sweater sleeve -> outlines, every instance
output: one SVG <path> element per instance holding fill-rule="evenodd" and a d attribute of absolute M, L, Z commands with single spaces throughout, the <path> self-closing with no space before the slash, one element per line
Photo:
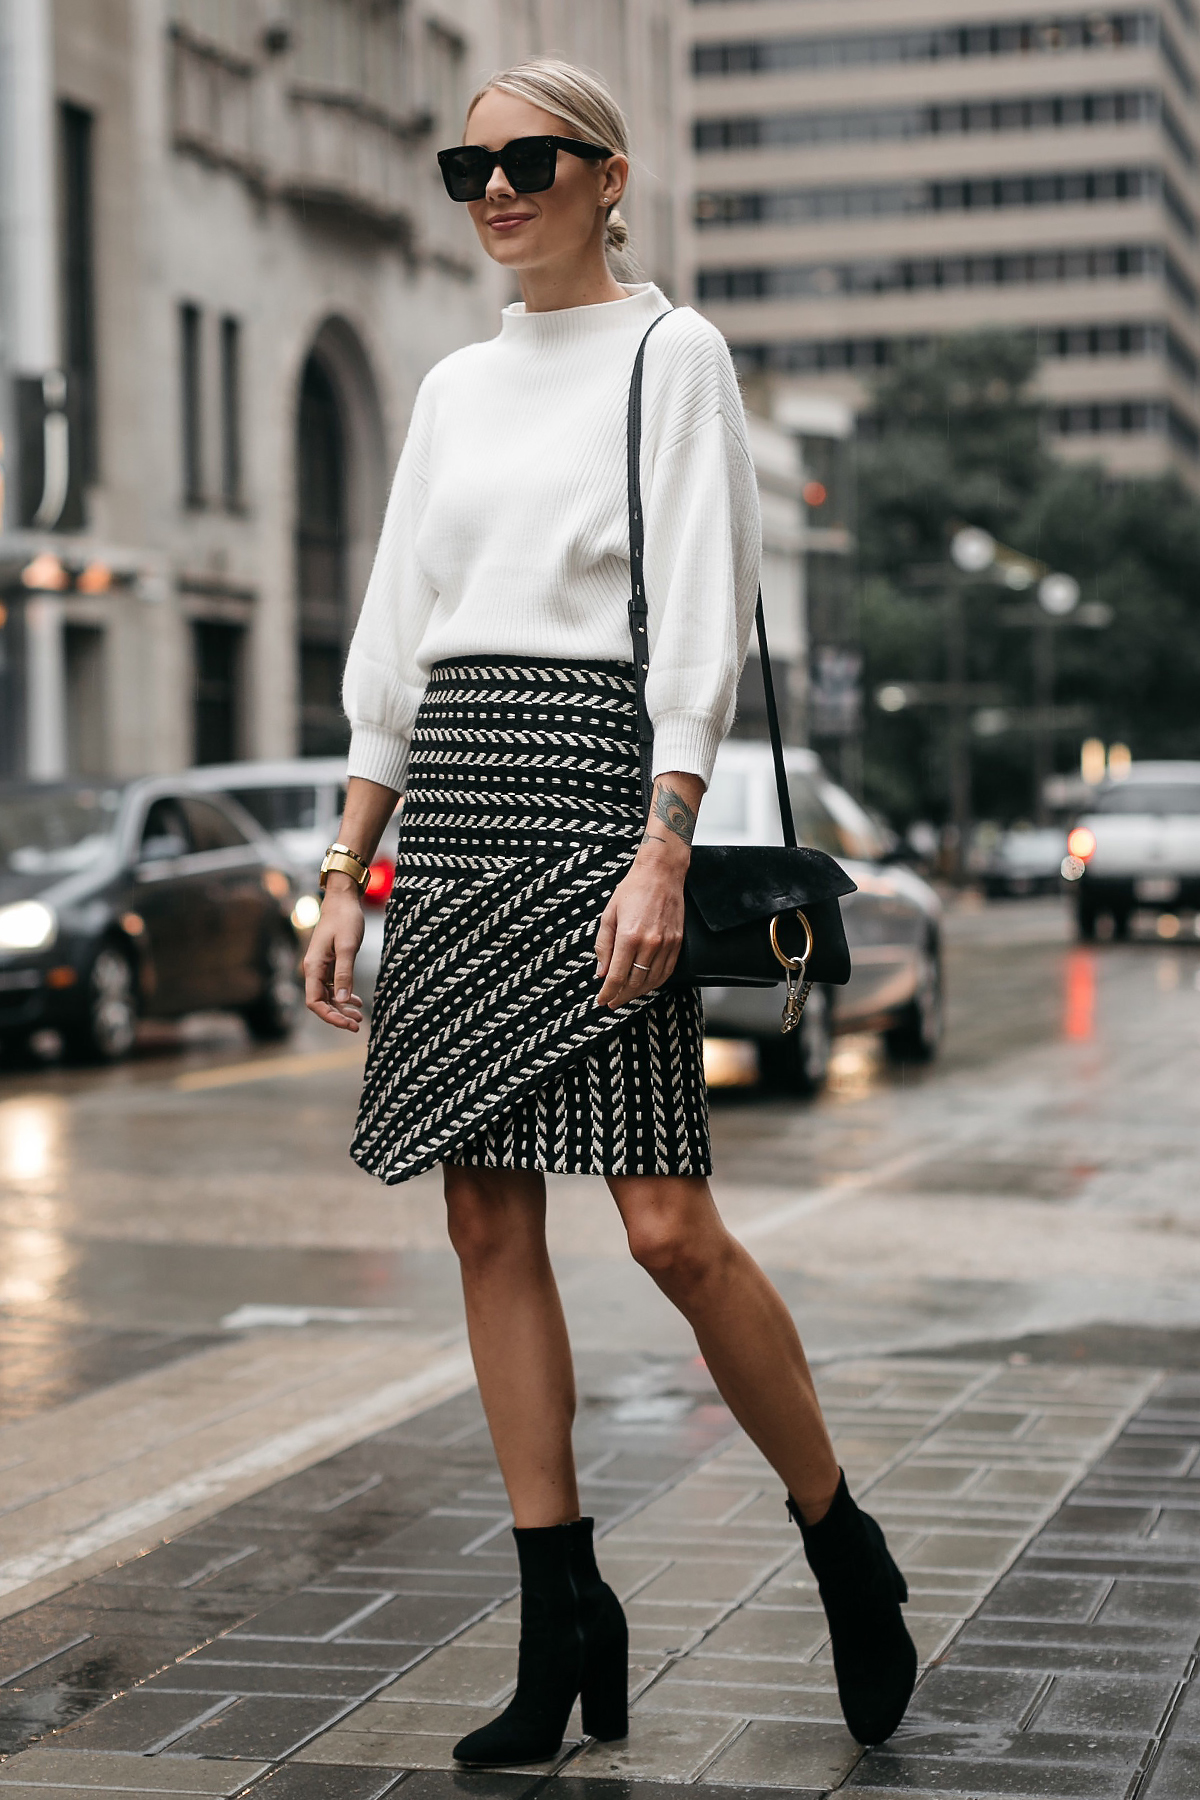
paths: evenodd
<path fill-rule="evenodd" d="M 710 780 L 717 751 L 733 720 L 739 675 L 746 656 L 758 585 L 761 531 L 757 491 L 739 390 L 725 343 L 708 327 L 676 349 L 677 367 L 665 369 L 661 439 L 650 472 L 645 468 L 646 567 L 651 655 L 647 683 L 647 705 L 655 730 L 653 774 L 676 770 Z"/>
<path fill-rule="evenodd" d="M 425 684 L 415 658 L 437 597 L 418 563 L 415 546 L 426 496 L 431 403 L 424 386 L 415 403 L 409 431 L 395 474 L 369 582 L 349 650 L 343 681 L 343 706 L 352 726 L 348 772 L 399 792 L 403 790 L 412 730 Z"/>

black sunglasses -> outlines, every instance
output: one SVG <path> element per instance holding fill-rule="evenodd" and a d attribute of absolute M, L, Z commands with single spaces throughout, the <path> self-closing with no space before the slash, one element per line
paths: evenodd
<path fill-rule="evenodd" d="M 512 139 L 497 152 L 475 145 L 460 146 L 440 151 L 437 156 L 447 193 L 452 200 L 459 202 L 475 201 L 483 198 L 493 172 L 499 165 L 515 193 L 544 192 L 553 186 L 557 169 L 557 152 L 561 150 L 585 159 L 603 159 L 615 153 L 600 146 L 561 136 L 529 136 Z"/>

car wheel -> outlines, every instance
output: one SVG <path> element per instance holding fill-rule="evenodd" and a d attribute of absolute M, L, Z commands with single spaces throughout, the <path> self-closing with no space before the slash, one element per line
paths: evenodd
<path fill-rule="evenodd" d="M 820 1092 L 828 1077 L 832 1048 L 832 1003 L 827 987 L 814 987 L 805 1006 L 799 1027 L 789 1034 L 758 1040 L 760 1069 L 764 1085 L 770 1090 L 797 1097 L 810 1097 Z"/>
<path fill-rule="evenodd" d="M 288 934 L 276 933 L 271 939 L 264 962 L 262 990 L 257 1000 L 242 1010 L 242 1016 L 252 1036 L 260 1042 L 279 1041 L 288 1037 L 296 1027 L 303 1010 L 303 991 L 300 983 L 297 944 Z"/>
<path fill-rule="evenodd" d="M 913 997 L 893 1027 L 885 1033 L 884 1041 L 888 1055 L 898 1062 L 930 1062 L 936 1057 L 940 1048 L 944 1023 L 943 979 L 940 949 L 936 939 L 931 939 L 923 950 Z"/>
<path fill-rule="evenodd" d="M 68 1060 L 87 1063 L 115 1063 L 127 1057 L 136 1042 L 138 999 L 137 971 L 127 952 L 115 944 L 105 943 L 98 950 L 84 983 L 84 1008 L 82 1017 L 62 1031 L 64 1050 Z"/>

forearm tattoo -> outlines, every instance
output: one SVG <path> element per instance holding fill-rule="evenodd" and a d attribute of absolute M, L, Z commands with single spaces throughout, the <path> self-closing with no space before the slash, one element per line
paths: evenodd
<path fill-rule="evenodd" d="M 677 791 L 660 783 L 655 786 L 652 803 L 651 819 L 659 822 L 686 844 L 691 844 L 697 820 L 696 814 Z M 651 830 L 648 825 L 643 842 L 650 838 L 664 841 L 660 834 Z"/>

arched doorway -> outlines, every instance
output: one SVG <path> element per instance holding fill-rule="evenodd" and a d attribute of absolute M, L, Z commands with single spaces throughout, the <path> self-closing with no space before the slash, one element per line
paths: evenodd
<path fill-rule="evenodd" d="M 302 755 L 342 754 L 348 745 L 348 727 L 342 711 L 340 689 L 346 651 L 371 564 L 386 495 L 387 463 L 378 389 L 369 360 L 357 330 L 345 318 L 329 317 L 316 332 L 300 372 L 295 455 L 295 563 L 298 672 L 298 747 Z"/>
<path fill-rule="evenodd" d="M 347 463 L 344 430 L 333 380 L 317 354 L 309 355 L 302 373 L 298 416 L 296 554 L 299 652 L 299 746 L 301 755 L 338 754 L 348 746 L 348 730 L 341 706 L 340 683 L 348 634 L 347 605 Z"/>

